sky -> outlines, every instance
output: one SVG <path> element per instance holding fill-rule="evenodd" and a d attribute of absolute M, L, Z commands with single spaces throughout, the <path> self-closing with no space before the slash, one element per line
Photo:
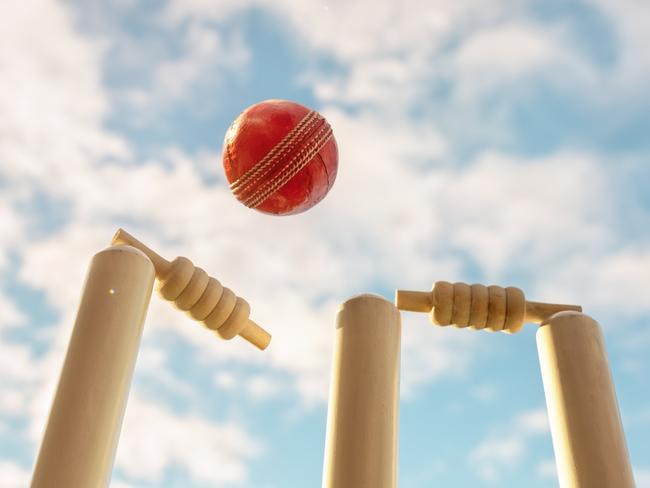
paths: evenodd
<path fill-rule="evenodd" d="M 644 0 L 535 1 L 513 0 L 312 1 L 196 0 L 81 2 L 3 0 L 0 9 L 0 488 L 27 486 L 72 327 L 86 269 L 93 255 L 107 246 L 116 228 L 123 227 L 166 257 L 187 256 L 251 303 L 253 319 L 274 334 L 271 346 L 264 354 L 240 340 L 222 341 L 154 296 L 146 322 L 111 483 L 114 488 L 195 487 L 302 488 L 320 486 L 335 315 L 339 305 L 351 296 L 368 291 L 392 298 L 395 288 L 427 290 L 438 280 L 519 286 L 530 299 L 579 304 L 602 324 L 637 485 L 650 488 L 650 199 L 650 3 Z M 558 483 L 532 325 L 515 335 L 433 327 L 423 315 L 403 313 L 399 487 L 554 487 Z M 319 110 L 332 125 L 339 148 L 339 174 L 331 193 L 316 207 L 298 216 L 272 217 L 245 208 L 230 194 L 220 161 L 223 137 L 232 120 L 248 105 L 270 98 L 290 99 Z"/>

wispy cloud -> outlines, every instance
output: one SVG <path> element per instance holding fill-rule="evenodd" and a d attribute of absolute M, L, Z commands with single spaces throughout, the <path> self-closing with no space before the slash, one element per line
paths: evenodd
<path fill-rule="evenodd" d="M 650 487 L 650 469 L 644 468 L 638 468 L 634 470 L 634 475 L 636 483 L 638 488 L 646 488 Z"/>
<path fill-rule="evenodd" d="M 135 482 L 140 481 L 162 483 L 166 470 L 179 467 L 186 470 L 191 480 L 201 483 L 209 483 L 214 486 L 244 482 L 247 477 L 247 462 L 260 454 L 262 446 L 238 425 L 219 423 L 191 414 L 181 414 L 173 412 L 156 402 L 147 401 L 135 395 L 130 398 L 125 417 L 124 431 L 119 444 L 116 461 L 116 466 L 126 478 Z"/>
<path fill-rule="evenodd" d="M 468 460 L 482 480 L 492 483 L 498 483 L 502 481 L 504 474 L 518 467 L 528 452 L 530 440 L 536 436 L 548 434 L 550 430 L 545 409 L 538 409 L 523 412 L 515 417 L 510 427 L 501 428 L 499 432 L 489 436 L 483 440 L 470 452 Z"/>
<path fill-rule="evenodd" d="M 7 488 L 19 488 L 29 485 L 30 473 L 22 467 L 16 464 L 2 461 L 0 464 L 0 478 L 3 484 Z"/>

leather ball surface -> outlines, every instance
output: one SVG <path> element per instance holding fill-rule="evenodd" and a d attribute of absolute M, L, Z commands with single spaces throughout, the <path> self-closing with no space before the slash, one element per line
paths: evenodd
<path fill-rule="evenodd" d="M 308 210 L 323 199 L 335 181 L 338 165 L 338 149 L 329 123 L 317 112 L 297 103 L 284 100 L 267 100 L 248 107 L 240 114 L 227 131 L 224 142 L 223 157 L 224 170 L 233 194 L 246 206 L 268 214 L 281 215 L 296 214 Z"/>

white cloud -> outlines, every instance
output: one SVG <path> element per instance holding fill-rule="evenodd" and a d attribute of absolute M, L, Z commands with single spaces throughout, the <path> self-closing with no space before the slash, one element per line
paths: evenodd
<path fill-rule="evenodd" d="M 256 0 L 241 2 L 223 0 L 214 2 L 202 0 L 171 1 L 165 15 L 169 21 L 180 22 L 189 18 L 223 22 L 238 11 L 259 7 L 286 20 L 306 47 L 317 52 L 325 51 L 348 63 L 352 63 L 390 53 L 408 56 L 412 53 L 433 52 L 441 48 L 446 36 L 459 30 L 464 31 L 481 23 L 493 22 L 507 15 L 516 15 L 521 9 L 521 2 L 492 0 L 477 4 L 471 1 L 446 2 L 442 0 L 431 1 L 421 0 L 411 3 L 407 9 L 395 2 L 378 3 L 369 1 L 347 2 L 343 0 L 295 2 L 284 0 L 270 4 Z"/>
<path fill-rule="evenodd" d="M 470 393 L 472 397 L 482 404 L 490 404 L 494 403 L 499 396 L 499 389 L 497 385 L 489 383 L 481 384 L 474 387 L 472 387 Z"/>
<path fill-rule="evenodd" d="M 214 382 L 217 387 L 226 390 L 230 390 L 237 385 L 237 380 L 236 376 L 227 372 L 221 371 L 214 374 Z"/>
<path fill-rule="evenodd" d="M 246 386 L 247 390 L 252 397 L 257 400 L 262 400 L 280 396 L 286 393 L 286 388 L 284 383 L 277 378 L 266 373 L 265 375 L 258 375 L 251 377 L 248 381 Z"/>
<path fill-rule="evenodd" d="M 463 103 L 481 103 L 477 98 L 487 96 L 496 91 L 502 93 L 513 90 L 515 86 L 519 86 L 519 91 L 526 91 L 531 83 L 550 82 L 566 85 L 570 83 L 581 85 L 585 90 L 585 84 L 592 84 L 594 75 L 590 68 L 573 49 L 572 45 L 567 36 L 560 29 L 527 22 L 526 20 L 517 18 L 510 22 L 494 26 L 488 26 L 468 36 L 453 55 L 452 68 L 456 82 L 455 93 Z M 558 73 L 564 74 L 559 78 Z"/>
<path fill-rule="evenodd" d="M 261 444 L 235 424 L 222 424 L 190 414 L 177 414 L 158 404 L 143 400 L 135 394 L 130 399 L 126 412 L 123 431 L 116 457 L 116 466 L 129 481 L 145 481 L 159 484 L 164 478 L 165 470 L 173 467 L 185 469 L 192 480 L 218 486 L 246 481 L 248 471 L 245 463 L 261 454 Z"/>
<path fill-rule="evenodd" d="M 518 24 L 508 24 L 479 31 L 468 39 L 459 47 L 455 57 L 456 64 L 464 76 L 478 77 L 495 75 L 506 79 L 536 70 L 548 63 L 558 50 L 552 41 L 539 32 L 537 26 Z"/>
<path fill-rule="evenodd" d="M 25 222 L 19 216 L 10 198 L 0 193 L 0 221 L 2 224 L 2 237 L 0 240 L 0 270 L 4 270 L 9 263 L 9 252 L 17 243 L 21 242 L 25 231 Z M 12 191 L 4 188 L 0 179 L 0 191 L 9 193 Z M 0 158 L 0 173 L 1 171 L 2 160 Z"/>
<path fill-rule="evenodd" d="M 401 111 L 416 107 L 431 89 L 450 82 L 455 88 L 451 116 L 462 108 L 465 115 L 472 112 L 472 106 L 459 106 L 466 102 L 476 104 L 478 95 L 489 97 L 493 89 L 512 91 L 516 84 L 522 93 L 529 90 L 532 75 L 569 90 L 575 96 L 589 96 L 600 105 L 604 87 L 613 80 L 609 73 L 590 64 L 574 41 L 573 31 L 578 28 L 569 22 L 543 22 L 537 19 L 526 2 L 493 0 L 488 2 L 457 1 L 452 3 L 441 1 L 413 1 L 406 10 L 395 2 L 346 2 L 338 0 L 324 3 L 318 1 L 296 2 L 285 0 L 270 4 L 256 0 L 207 2 L 203 0 L 171 1 L 163 17 L 172 25 L 194 22 L 225 24 L 238 13 L 257 8 L 286 22 L 298 44 L 312 55 L 324 53 L 336 59 L 344 69 L 328 75 L 317 69 L 304 75 L 320 99 L 337 104 L 350 103 Z M 640 1 L 630 0 L 624 9 L 617 8 L 617 4 L 603 0 L 601 8 L 614 18 L 625 48 L 625 56 L 618 70 L 625 78 L 648 79 L 639 66 L 638 46 L 644 46 L 643 19 L 648 14 Z"/>
<path fill-rule="evenodd" d="M 39 370 L 35 363 L 30 347 L 26 345 L 11 343 L 0 337 L 0 419 L 5 418 L 13 419 L 22 417 L 31 407 L 30 401 L 40 379 Z"/>
<path fill-rule="evenodd" d="M 431 73 L 431 68 L 421 57 L 413 56 L 390 55 L 383 57 L 375 57 L 364 59 L 349 65 L 344 74 L 324 76 L 319 72 L 310 73 L 304 76 L 302 81 L 312 88 L 316 97 L 325 103 L 336 105 L 346 104 L 359 105 L 376 108 L 379 106 L 391 109 L 398 113 L 402 112 L 404 108 L 416 103 L 418 98 L 426 96 L 425 87 L 423 82 Z"/>
<path fill-rule="evenodd" d="M 345 2 L 340 0 L 295 2 L 287 0 L 270 3 L 257 0 L 236 1 L 172 0 L 162 17 L 171 25 L 196 22 L 220 26 L 227 23 L 239 13 L 256 8 L 282 19 L 294 38 L 311 56 L 324 54 L 335 59 L 343 69 L 330 73 L 317 69 L 304 73 L 304 79 L 321 100 L 334 104 L 351 103 L 384 110 L 384 115 L 418 108 L 426 96 L 450 84 L 453 94 L 435 102 L 436 113 L 442 113 L 459 140 L 475 136 L 491 137 L 492 142 L 507 137 L 512 121 L 508 114 L 520 96 L 538 87 L 540 81 L 574 100 L 587 101 L 595 108 L 613 108 L 612 117 L 618 117 L 622 107 L 633 111 L 638 109 L 643 90 L 650 79 L 647 45 L 650 10 L 644 0 L 593 0 L 584 8 L 594 8 L 594 16 L 603 15 L 603 21 L 613 32 L 615 59 L 611 66 L 601 66 L 591 60 L 577 40 L 584 35 L 582 24 L 568 15 L 542 19 L 529 3 L 517 0 L 467 1 L 448 2 L 423 0 L 412 2 L 406 10 L 395 2 Z M 495 106 L 493 96 L 496 91 L 506 99 Z M 456 125 L 455 119 L 466 123 Z"/>
<path fill-rule="evenodd" d="M 550 428 L 547 413 L 545 409 L 538 409 L 525 412 L 521 414 L 516 418 L 516 422 L 519 428 L 524 432 L 530 434 L 545 434 L 550 432 Z"/>
<path fill-rule="evenodd" d="M 634 468 L 634 477 L 638 488 L 650 488 L 650 468 Z"/>
<path fill-rule="evenodd" d="M 617 45 L 616 54 L 615 69 L 607 79 L 610 89 L 614 87 L 622 100 L 633 100 L 635 104 L 638 100 L 635 96 L 645 92 L 650 76 L 650 53 L 644 47 L 650 43 L 650 34 L 647 28 L 650 18 L 650 4 L 643 0 L 592 0 L 591 3 L 599 9 L 614 26 Z"/>
<path fill-rule="evenodd" d="M 650 305 L 647 299 L 647 291 L 650 287 L 650 253 L 645 242 L 634 246 L 623 247 L 604 253 L 586 247 L 584 254 L 571 256 L 555 272 L 540 279 L 539 287 L 541 298 L 546 298 L 562 296 L 573 297 L 581 303 L 586 313 L 606 319 L 613 327 L 623 324 L 631 318 L 647 315 L 650 311 Z M 643 330 L 638 330 L 639 339 L 647 333 Z"/>
<path fill-rule="evenodd" d="M 24 313 L 18 309 L 12 300 L 0 292 L 0 331 L 11 326 L 16 326 L 24 324 L 26 321 L 26 317 Z"/>
<path fill-rule="evenodd" d="M 17 2 L 3 6 L 3 42 L 0 46 L 0 111 L 3 115 L 0 126 L 0 176 L 6 184 L 12 184 L 12 194 L 21 194 L 22 198 L 29 198 L 36 188 L 30 185 L 45 185 L 50 192 L 58 195 L 65 194 L 68 186 L 90 162 L 96 163 L 103 158 L 127 154 L 123 141 L 99 127 L 109 108 L 101 87 L 99 66 L 101 53 L 99 46 L 79 37 L 73 30 L 73 20 L 68 10 L 49 0 L 39 0 L 31 3 Z"/>
<path fill-rule="evenodd" d="M 455 378 L 462 377 L 471 360 L 471 353 L 477 344 L 478 338 L 476 334 L 466 334 L 453 328 L 437 328 L 428 322 L 428 318 L 421 314 L 402 314 L 402 371 L 400 389 L 403 398 L 412 400 L 421 388 L 428 383 L 441 378 Z"/>
<path fill-rule="evenodd" d="M 222 82 L 226 76 L 245 71 L 250 60 L 250 53 L 247 46 L 238 34 L 226 35 L 222 30 L 207 26 L 198 22 L 191 22 L 173 35 L 181 40 L 175 48 L 180 54 L 170 55 L 166 52 L 147 52 L 148 47 L 136 48 L 140 53 L 140 57 L 145 56 L 145 64 L 137 68 L 143 72 L 136 87 L 126 89 L 114 95 L 118 100 L 127 102 L 132 109 L 129 123 L 144 126 L 160 115 L 165 109 L 180 104 L 191 104 L 195 111 L 219 105 L 219 98 L 213 94 L 223 89 Z M 133 40 L 118 42 L 116 47 L 123 56 L 133 56 Z M 195 103 L 197 92 L 204 93 L 202 104 Z"/>
<path fill-rule="evenodd" d="M 536 471 L 537 476 L 544 479 L 548 479 L 553 481 L 557 480 L 557 470 L 555 460 L 551 459 L 541 461 L 537 464 Z"/>
<path fill-rule="evenodd" d="M 475 165 L 447 176 L 448 183 L 443 186 L 443 194 L 438 194 L 439 202 L 436 207 L 446 229 L 448 242 L 470 253 L 490 277 L 498 277 L 499 271 L 520 266 L 522 257 L 536 265 L 566 256 L 585 245 L 605 245 L 610 236 L 602 215 L 606 214 L 607 196 L 601 191 L 605 184 L 605 175 L 595 161 L 583 155 L 575 154 L 561 154 L 536 160 L 527 160 L 488 153 L 479 157 Z"/>
<path fill-rule="evenodd" d="M 120 479 L 116 480 L 115 479 L 111 479 L 110 487 L 113 488 L 137 488 L 136 486 L 129 483 L 127 483 Z"/>
<path fill-rule="evenodd" d="M 0 342 L 2 349 L 2 355 L 0 355 L 0 371 L 2 371 L 2 376 L 3 380 L 28 380 L 33 379 L 35 375 L 32 370 L 31 365 L 33 363 L 30 348 L 23 345 Z"/>
<path fill-rule="evenodd" d="M 21 466 L 17 465 L 17 464 L 5 461 L 0 461 L 0 478 L 3 488 L 22 488 L 28 485 L 31 478 L 31 473 Z"/>
<path fill-rule="evenodd" d="M 231 64 L 236 67 L 240 66 L 247 61 L 249 54 L 242 44 L 223 45 L 223 41 L 215 30 L 196 24 L 190 24 L 185 34 L 184 45 L 187 55 L 181 58 L 163 61 L 157 65 L 154 76 L 154 84 L 161 92 L 161 99 L 169 98 L 173 99 L 188 94 L 188 89 L 202 77 L 207 66 L 214 65 L 214 61 L 221 58 L 223 62 Z"/>
<path fill-rule="evenodd" d="M 93 255 L 108 246 L 110 242 L 110 232 L 111 226 L 104 225 L 95 227 L 91 225 L 85 226 L 70 225 L 60 234 L 41 240 L 37 240 L 24 246 L 19 273 L 19 279 L 24 283 L 35 289 L 43 290 L 48 303 L 59 313 L 64 313 L 67 319 L 73 318 L 79 301 L 86 271 Z"/>
<path fill-rule="evenodd" d="M 196 400 L 197 391 L 192 384 L 184 378 L 180 378 L 173 373 L 168 355 L 168 351 L 160 347 L 154 346 L 145 338 L 138 353 L 137 361 L 134 375 L 138 379 L 145 382 L 149 385 L 156 385 L 163 388 L 167 392 L 175 398 L 182 398 L 188 402 L 192 402 Z"/>
<path fill-rule="evenodd" d="M 472 461 L 477 463 L 477 468 L 479 476 L 486 481 L 495 482 L 500 480 L 502 470 L 511 468 L 519 463 L 526 449 L 524 440 L 520 437 L 511 437 L 487 439 L 480 444 L 471 452 L 470 457 Z"/>
<path fill-rule="evenodd" d="M 505 474 L 521 464 L 529 449 L 528 444 L 533 437 L 546 434 L 549 430 L 546 411 L 542 408 L 523 412 L 516 416 L 509 427 L 501 429 L 498 433 L 490 435 L 481 441 L 469 454 L 468 461 L 480 478 L 487 482 L 494 483 L 499 482 Z"/>
<path fill-rule="evenodd" d="M 174 26 L 188 21 L 226 23 L 237 13 L 259 7 L 268 14 L 283 19 L 297 45 L 313 56 L 323 54 L 333 58 L 345 67 L 346 74 L 326 75 L 319 70 L 307 73 L 305 79 L 315 86 L 316 96 L 335 103 L 359 103 L 393 108 L 399 111 L 400 103 L 408 105 L 417 104 L 429 85 L 431 76 L 447 75 L 437 58 L 444 55 L 451 39 L 479 25 L 493 23 L 520 10 L 519 2 L 495 0 L 482 2 L 460 1 L 453 2 L 420 0 L 409 4 L 409 8 L 404 8 L 397 2 L 375 2 L 367 1 L 347 2 L 340 0 L 295 2 L 291 0 L 284 0 L 271 3 L 254 0 L 239 2 L 228 0 L 209 2 L 203 0 L 171 1 L 164 16 Z"/>
<path fill-rule="evenodd" d="M 16 384 L 7 387 L 4 385 L 0 386 L 0 390 L 2 394 L 0 397 L 0 413 L 7 415 L 20 415 L 25 411 L 26 403 L 25 395 L 20 391 L 16 389 Z M 1 351 L 6 353 L 4 346 Z M 3 369 L 0 365 L 0 371 Z"/>

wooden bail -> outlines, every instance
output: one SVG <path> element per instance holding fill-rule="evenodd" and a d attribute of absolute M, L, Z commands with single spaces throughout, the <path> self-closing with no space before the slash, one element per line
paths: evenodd
<path fill-rule="evenodd" d="M 439 281 L 434 284 L 432 291 L 428 292 L 397 290 L 395 298 L 396 305 L 400 310 L 429 313 L 432 323 L 443 326 L 451 325 L 511 333 L 517 333 L 525 323 L 541 323 L 548 317 L 560 311 L 582 311 L 582 307 L 576 305 L 556 304 L 526 301 L 523 291 L 515 287 L 486 286 L 478 284 L 452 283 Z"/>
<path fill-rule="evenodd" d="M 269 333 L 249 318 L 250 306 L 245 300 L 235 295 L 229 288 L 223 287 L 219 281 L 211 277 L 202 269 L 196 266 L 186 257 L 178 257 L 171 262 L 162 257 L 122 229 L 119 229 L 113 238 L 113 244 L 127 244 L 139 249 L 147 255 L 153 263 L 159 283 L 158 291 L 163 298 L 174 303 L 177 308 L 188 313 L 193 319 L 202 323 L 222 338 L 228 340 L 238 335 L 263 351 L 269 344 L 272 337 Z"/>

